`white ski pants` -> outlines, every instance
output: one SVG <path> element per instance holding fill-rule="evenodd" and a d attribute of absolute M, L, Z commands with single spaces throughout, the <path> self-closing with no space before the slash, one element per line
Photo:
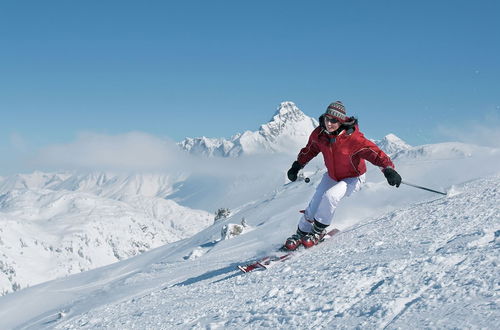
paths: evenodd
<path fill-rule="evenodd" d="M 325 225 L 330 225 L 333 219 L 334 214 L 338 204 L 342 198 L 349 196 L 360 189 L 365 180 L 365 174 L 358 177 L 347 178 L 340 181 L 334 181 L 326 172 L 316 189 L 316 191 L 309 204 L 299 222 L 299 229 L 305 232 L 310 232 L 312 229 L 312 223 L 316 220 Z"/>

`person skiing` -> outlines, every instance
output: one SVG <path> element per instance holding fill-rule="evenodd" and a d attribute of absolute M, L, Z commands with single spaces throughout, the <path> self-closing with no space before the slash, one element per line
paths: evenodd
<path fill-rule="evenodd" d="M 323 176 L 309 204 L 299 222 L 296 233 L 287 239 L 283 248 L 287 250 L 294 250 L 302 244 L 307 248 L 317 244 L 324 235 L 326 229 L 331 223 L 338 204 L 343 197 L 349 196 L 360 189 L 365 180 L 366 166 L 365 160 L 380 167 L 389 184 L 393 186 L 399 187 L 402 180 L 389 156 L 371 141 L 365 138 L 358 128 L 358 120 L 354 117 L 348 117 L 344 106 L 341 101 L 335 101 L 328 106 L 325 113 L 320 116 L 319 121 L 320 125 L 311 133 L 307 145 L 299 152 L 298 156 L 287 173 L 289 180 L 296 181 L 299 171 L 311 160 L 321 152 L 323 156 L 327 171 Z"/>

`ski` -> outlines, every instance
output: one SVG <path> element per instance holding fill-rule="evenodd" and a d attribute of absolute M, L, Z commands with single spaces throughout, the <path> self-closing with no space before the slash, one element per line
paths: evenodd
<path fill-rule="evenodd" d="M 276 254 L 267 256 L 253 262 L 243 265 L 237 265 L 238 269 L 244 273 L 247 273 L 259 269 L 264 270 L 279 262 L 283 262 L 289 259 L 300 250 L 304 248 L 302 245 L 295 250 L 291 251 L 285 251 L 279 250 Z M 332 229 L 326 233 L 324 237 L 320 240 L 318 244 L 320 244 L 327 239 L 334 235 L 340 231 L 337 229 Z"/>

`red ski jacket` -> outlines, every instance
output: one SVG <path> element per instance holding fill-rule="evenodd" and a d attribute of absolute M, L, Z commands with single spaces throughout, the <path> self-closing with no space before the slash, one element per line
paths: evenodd
<path fill-rule="evenodd" d="M 360 176 L 366 172 L 366 160 L 383 169 L 387 167 L 395 167 L 390 158 L 377 146 L 365 137 L 359 130 L 357 124 L 357 120 L 353 125 L 347 129 L 342 129 L 338 135 L 330 134 L 321 126 L 317 127 L 311 134 L 307 145 L 299 153 L 297 160 L 303 167 L 320 152 L 323 154 L 325 164 L 328 170 L 328 173 L 331 178 L 337 181 L 347 178 Z"/>

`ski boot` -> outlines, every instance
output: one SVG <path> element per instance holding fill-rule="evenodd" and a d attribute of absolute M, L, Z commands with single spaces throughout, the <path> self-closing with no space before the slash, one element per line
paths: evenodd
<path fill-rule="evenodd" d="M 287 239 L 284 245 L 281 249 L 281 250 L 286 251 L 293 251 L 297 249 L 302 243 L 302 238 L 308 233 L 301 231 L 301 230 L 297 228 L 297 232 L 288 238 Z"/>
<path fill-rule="evenodd" d="M 313 246 L 318 244 L 323 238 L 326 234 L 326 229 L 327 225 L 325 225 L 315 220 L 313 226 L 312 231 L 309 233 L 303 236 L 301 240 L 301 244 L 304 245 L 305 248 L 309 248 Z"/>
<path fill-rule="evenodd" d="M 326 232 L 325 231 L 321 233 L 312 233 L 312 232 L 307 234 L 302 238 L 301 243 L 305 248 L 309 248 L 313 246 L 318 244 L 322 239 L 325 235 Z"/>

